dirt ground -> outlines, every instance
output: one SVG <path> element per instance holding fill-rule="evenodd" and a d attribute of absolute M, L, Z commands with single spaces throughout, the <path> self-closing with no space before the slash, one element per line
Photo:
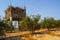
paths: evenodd
<path fill-rule="evenodd" d="M 26 35 L 22 37 L 21 38 L 21 39 L 26 40 L 60 40 L 60 37 L 56 36 L 52 36 L 48 34 L 32 34 L 30 35 Z"/>
<path fill-rule="evenodd" d="M 41 32 L 40 34 L 39 31 L 35 31 L 39 33 L 34 33 L 33 34 L 27 31 L 28 32 L 21 32 L 17 33 L 13 34 L 15 33 L 10 34 L 10 36 L 15 36 L 17 37 L 12 37 L 9 39 L 8 37 L 7 40 L 60 40 L 60 31 L 52 31 L 49 33 L 43 33 Z M 15 35 L 20 35 L 18 37 Z M 41 31 L 41 30 L 40 29 L 40 31 Z M 22 34 L 22 35 L 21 36 L 21 34 Z M 7 34 L 7 36 L 8 36 L 8 35 Z"/>

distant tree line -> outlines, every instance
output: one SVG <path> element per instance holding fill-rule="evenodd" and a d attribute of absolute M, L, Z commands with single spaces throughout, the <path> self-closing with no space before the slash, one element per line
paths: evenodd
<path fill-rule="evenodd" d="M 60 28 L 60 19 L 58 20 L 57 20 L 52 17 L 44 17 L 43 21 L 42 19 L 41 21 L 41 16 L 39 15 L 32 15 L 30 16 L 26 16 L 24 19 L 24 20 L 19 21 L 19 30 L 22 31 L 30 31 L 33 30 L 31 31 L 36 30 L 43 28 L 41 29 L 46 28 L 49 30 L 52 28 Z M 12 32 L 14 29 L 14 28 L 11 22 L 13 21 L 7 22 L 7 20 L 3 19 L 2 21 L 0 17 L 0 36 L 3 35 L 5 35 L 5 32 L 9 32 L 8 31 Z"/>
<path fill-rule="evenodd" d="M 58 20 L 57 20 L 52 17 L 44 17 L 43 21 L 42 19 L 41 21 L 41 16 L 39 15 L 33 15 L 29 17 L 28 15 L 24 20 L 20 21 L 20 28 L 18 29 L 23 30 L 36 30 L 42 28 L 47 28 L 49 30 L 52 28 L 59 28 L 60 26 L 60 19 Z"/>

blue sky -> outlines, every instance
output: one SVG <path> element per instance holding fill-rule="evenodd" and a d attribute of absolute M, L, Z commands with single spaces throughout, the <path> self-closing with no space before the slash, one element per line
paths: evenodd
<path fill-rule="evenodd" d="M 60 0 L 0 0 L 0 13 L 1 17 L 4 17 L 5 13 L 5 11 L 10 4 L 14 6 L 22 7 L 26 6 L 26 14 L 29 15 L 35 15 L 40 14 L 42 19 L 45 17 L 54 17 L 56 19 L 60 19 Z"/>

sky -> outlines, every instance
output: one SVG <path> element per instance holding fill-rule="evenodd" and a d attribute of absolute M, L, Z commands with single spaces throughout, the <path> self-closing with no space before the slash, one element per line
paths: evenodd
<path fill-rule="evenodd" d="M 40 14 L 42 19 L 45 17 L 52 17 L 56 19 L 60 19 L 60 0 L 0 0 L 0 16 L 3 17 L 5 16 L 5 11 L 8 7 L 9 5 L 13 5 L 11 6 L 18 7 L 16 6 L 21 7 L 23 8 L 25 5 L 26 7 L 26 14 L 27 16 Z"/>

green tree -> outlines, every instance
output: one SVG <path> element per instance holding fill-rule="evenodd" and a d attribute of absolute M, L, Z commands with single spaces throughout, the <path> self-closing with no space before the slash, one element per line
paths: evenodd
<path fill-rule="evenodd" d="M 55 24 L 57 29 L 58 28 L 60 27 L 60 20 L 56 20 Z"/>
<path fill-rule="evenodd" d="M 50 17 L 50 18 L 45 17 L 44 19 L 40 24 L 42 28 L 48 28 L 49 31 L 50 29 L 51 28 L 55 28 L 55 22 L 56 22 L 54 18 Z"/>
<path fill-rule="evenodd" d="M 40 18 L 40 15 L 35 15 L 37 16 L 29 16 L 31 17 L 27 16 L 24 20 L 20 21 L 21 30 L 23 28 L 25 28 L 25 30 L 32 30 L 33 29 L 34 30 L 37 25 Z"/>
<path fill-rule="evenodd" d="M 33 16 L 32 20 L 33 18 L 33 29 L 38 28 L 38 25 L 40 27 L 38 22 L 40 19 L 40 15 L 37 15 Z"/>

